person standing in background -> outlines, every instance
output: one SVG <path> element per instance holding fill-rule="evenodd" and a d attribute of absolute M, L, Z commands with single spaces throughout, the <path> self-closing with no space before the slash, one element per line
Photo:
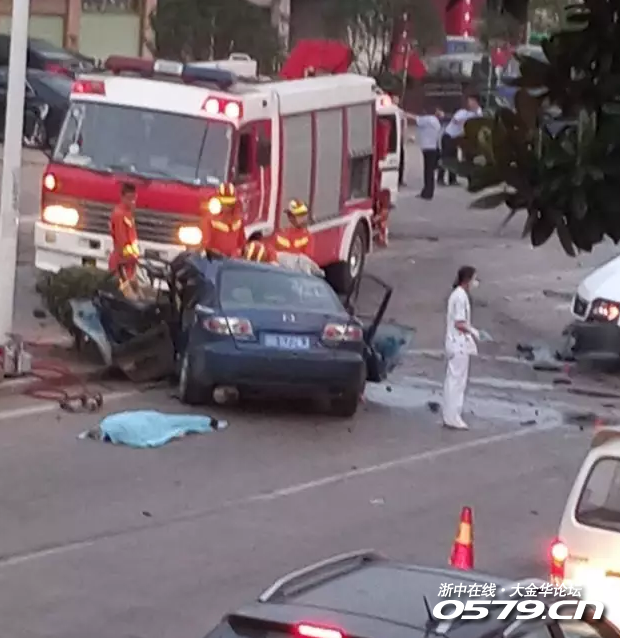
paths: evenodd
<path fill-rule="evenodd" d="M 471 266 L 462 266 L 458 271 L 447 306 L 445 348 L 447 363 L 446 373 L 443 391 L 443 425 L 448 428 L 463 430 L 470 429 L 462 417 L 462 412 L 469 373 L 470 357 L 478 354 L 477 341 L 493 341 L 488 333 L 475 329 L 471 322 L 471 311 L 470 292 L 478 286 L 479 282 L 476 275 L 476 269 Z"/>
<path fill-rule="evenodd" d="M 478 99 L 473 96 L 468 96 L 465 101 L 465 106 L 456 112 L 446 127 L 441 142 L 441 155 L 442 161 L 455 161 L 458 157 L 458 139 L 464 136 L 464 127 L 466 122 L 471 119 L 482 116 L 482 111 Z M 448 174 L 448 185 L 455 185 L 458 183 L 456 174 L 446 170 L 445 167 L 440 165 L 437 175 L 437 181 L 438 185 L 445 185 L 445 177 L 447 171 Z"/>
<path fill-rule="evenodd" d="M 417 137 L 417 141 L 423 154 L 423 187 L 418 197 L 427 200 L 432 200 L 434 195 L 435 185 L 435 172 L 437 168 L 439 159 L 439 148 L 441 137 L 441 119 L 444 115 L 440 109 L 436 108 L 434 113 L 417 116 L 415 116 L 414 120 L 418 130 Z"/>

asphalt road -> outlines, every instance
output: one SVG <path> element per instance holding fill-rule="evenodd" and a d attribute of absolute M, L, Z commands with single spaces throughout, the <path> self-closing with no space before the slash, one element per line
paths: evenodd
<path fill-rule="evenodd" d="M 357 417 L 347 422 L 327 417 L 309 405 L 255 405 L 214 410 L 213 414 L 229 421 L 227 430 L 188 438 L 148 452 L 77 439 L 79 433 L 96 424 L 101 415 L 63 415 L 51 404 L 18 397 L 0 399 L 0 624 L 3 635 L 19 638 L 192 638 L 203 637 L 223 613 L 255 596 L 281 574 L 335 553 L 368 547 L 424 564 L 446 565 L 462 505 L 473 507 L 476 568 L 510 577 L 545 576 L 545 554 L 556 529 L 566 496 L 592 433 L 570 424 L 569 413 L 577 407 L 608 411 L 614 419 L 615 400 L 580 399 L 553 382 L 553 375 L 537 373 L 510 358 L 518 339 L 554 335 L 567 315 L 565 302 L 539 293 L 546 286 L 571 288 L 590 262 L 568 264 L 552 245 L 533 252 L 519 241 L 517 226 L 498 238 L 488 213 L 466 211 L 467 196 L 460 190 L 448 189 L 426 208 L 407 191 L 395 215 L 391 247 L 369 259 L 368 267 L 398 285 L 391 317 L 418 327 L 416 346 L 390 384 L 371 388 Z M 474 368 L 469 404 L 471 432 L 445 432 L 425 403 L 437 399 L 442 369 L 434 354 L 441 348 L 442 308 L 456 267 L 468 261 L 480 266 L 483 281 L 475 321 L 498 337 L 498 342 Z M 183 410 L 168 389 L 138 390 L 108 387 L 103 414 L 128 409 Z M 22 243 L 23 272 L 31 275 L 26 243 Z M 418 181 L 412 154 L 411 183 Z M 30 295 L 22 278 L 19 296 Z M 595 382 L 576 376 L 572 384 Z M 36 203 L 36 188 L 26 196 Z M 606 258 L 605 247 L 593 260 Z"/>

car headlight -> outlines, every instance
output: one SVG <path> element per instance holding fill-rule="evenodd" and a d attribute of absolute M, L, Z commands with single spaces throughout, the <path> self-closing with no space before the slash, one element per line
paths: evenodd
<path fill-rule="evenodd" d="M 67 207 L 60 205 L 49 205 L 43 209 L 42 216 L 43 221 L 49 224 L 57 226 L 71 227 L 72 228 L 77 226 L 79 222 L 79 212 L 75 208 Z"/>
<path fill-rule="evenodd" d="M 590 314 L 590 318 L 603 321 L 614 322 L 620 318 L 620 305 L 619 303 L 603 299 L 597 299 L 593 302 Z"/>
<path fill-rule="evenodd" d="M 178 239 L 180 243 L 186 246 L 197 246 L 201 244 L 202 240 L 202 231 L 196 226 L 182 226 L 178 232 Z"/>

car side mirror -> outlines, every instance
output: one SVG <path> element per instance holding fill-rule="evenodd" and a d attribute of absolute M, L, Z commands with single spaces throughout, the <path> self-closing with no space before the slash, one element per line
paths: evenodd
<path fill-rule="evenodd" d="M 271 162 L 271 143 L 266 140 L 259 140 L 257 146 L 256 154 L 257 162 L 258 166 L 263 168 L 269 166 Z"/>

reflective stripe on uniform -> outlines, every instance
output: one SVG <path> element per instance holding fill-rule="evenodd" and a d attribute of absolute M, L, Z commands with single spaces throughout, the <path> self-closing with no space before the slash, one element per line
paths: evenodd
<path fill-rule="evenodd" d="M 217 220 L 211 220 L 211 224 L 213 228 L 220 231 L 225 233 L 238 231 L 242 225 L 242 220 L 235 220 L 230 224 Z"/>
<path fill-rule="evenodd" d="M 291 242 L 286 238 L 280 235 L 276 236 L 276 243 L 281 246 L 288 248 L 292 247 L 291 246 Z"/>
<path fill-rule="evenodd" d="M 219 231 L 227 233 L 230 232 L 230 228 L 228 224 L 216 220 L 212 220 L 211 223 L 212 227 Z"/>
<path fill-rule="evenodd" d="M 138 242 L 133 242 L 133 243 L 125 245 L 123 248 L 123 256 L 125 257 L 130 256 L 134 256 L 138 257 L 139 255 L 139 247 L 137 243 Z"/>
<path fill-rule="evenodd" d="M 126 216 L 123 219 L 123 221 L 127 226 L 131 228 L 134 225 L 132 219 Z"/>
<path fill-rule="evenodd" d="M 308 237 L 304 237 L 294 241 L 294 244 L 293 244 L 295 248 L 300 248 L 305 246 L 309 243 L 309 239 Z"/>

